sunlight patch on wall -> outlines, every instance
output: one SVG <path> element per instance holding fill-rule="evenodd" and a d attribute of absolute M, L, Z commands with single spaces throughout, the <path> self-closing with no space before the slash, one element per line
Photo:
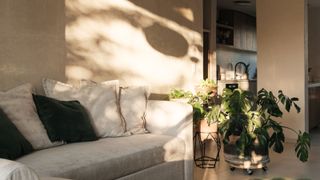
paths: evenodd
<path fill-rule="evenodd" d="M 176 11 L 183 16 L 183 17 L 192 22 L 194 21 L 194 15 L 192 9 L 188 8 L 180 7 L 178 8 L 174 8 L 175 12 Z"/>
<path fill-rule="evenodd" d="M 94 1 L 84 0 L 76 0 L 74 1 L 66 1 L 67 14 L 66 35 L 68 62 L 68 66 L 66 74 L 68 79 L 92 79 L 98 81 L 104 81 L 110 79 L 120 79 L 124 85 L 138 85 L 143 84 L 150 85 L 152 92 L 159 93 L 167 92 L 171 87 L 176 86 L 187 88 L 191 87 L 202 78 L 202 38 L 201 33 L 190 29 L 179 24 L 164 17 L 159 16 L 126 0 L 98 0 Z M 188 17 L 191 17 L 189 10 L 184 10 L 189 13 Z"/>
<path fill-rule="evenodd" d="M 66 73 L 67 77 L 78 80 L 85 79 L 90 79 L 93 75 L 93 73 L 87 69 L 83 67 L 77 66 L 67 66 L 66 69 Z"/>
<path fill-rule="evenodd" d="M 110 2 L 101 0 L 97 1 L 98 0 L 91 1 L 93 0 L 66 0 L 65 2 L 65 6 L 67 9 L 67 13 L 74 12 L 72 13 L 78 12 L 78 14 L 83 13 L 90 13 L 93 11 L 101 10 L 105 10 L 109 8 L 110 6 Z"/>

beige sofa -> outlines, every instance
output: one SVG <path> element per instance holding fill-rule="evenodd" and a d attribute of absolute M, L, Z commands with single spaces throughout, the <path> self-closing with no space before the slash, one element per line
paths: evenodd
<path fill-rule="evenodd" d="M 161 180 L 166 179 L 183 180 L 189 180 L 193 179 L 193 159 L 192 126 L 192 107 L 184 103 L 165 101 L 150 100 L 148 104 L 146 119 L 146 124 L 149 134 L 135 135 L 125 137 L 107 138 L 103 138 L 97 141 L 85 142 L 69 144 L 42 150 L 31 153 L 16 160 L 21 163 L 32 169 L 41 177 L 58 177 L 70 179 L 89 180 L 97 180 L 118 179 L 125 180 L 129 179 L 146 180 Z M 0 180 L 1 178 L 1 172 L 5 171 L 0 167 Z M 12 172 L 13 174 L 18 172 Z"/>

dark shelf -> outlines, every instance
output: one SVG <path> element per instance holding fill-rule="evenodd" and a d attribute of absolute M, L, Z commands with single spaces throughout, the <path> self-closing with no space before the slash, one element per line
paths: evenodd
<path fill-rule="evenodd" d="M 217 43 L 217 48 L 224 48 L 233 50 L 242 51 L 253 53 L 256 53 L 256 51 L 252 50 L 243 49 L 237 48 L 231 45 L 223 44 L 221 44 Z"/>
<path fill-rule="evenodd" d="M 217 27 L 220 27 L 232 30 L 234 29 L 234 27 L 229 25 L 225 25 L 223 24 L 217 23 Z"/>

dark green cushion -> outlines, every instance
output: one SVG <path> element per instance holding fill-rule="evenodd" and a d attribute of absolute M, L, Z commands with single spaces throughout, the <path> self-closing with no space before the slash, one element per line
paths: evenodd
<path fill-rule="evenodd" d="M 85 108 L 77 101 L 61 101 L 51 98 L 45 96 L 37 95 L 33 95 L 34 102 L 35 102 L 38 114 L 46 129 L 49 137 L 51 141 L 64 141 L 68 143 L 71 142 L 92 141 L 98 139 L 96 135 L 90 122 L 89 116 Z"/>
<path fill-rule="evenodd" d="M 5 113 L 0 109 L 0 158 L 3 158 L 13 160 L 21 156 L 29 153 L 33 151 L 32 145 L 28 142 L 15 126 L 9 119 Z"/>

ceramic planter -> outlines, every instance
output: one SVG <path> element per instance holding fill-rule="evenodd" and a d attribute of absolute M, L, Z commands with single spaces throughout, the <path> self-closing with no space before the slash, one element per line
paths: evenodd
<path fill-rule="evenodd" d="M 207 120 L 201 120 L 196 123 L 196 129 L 195 127 L 196 132 L 200 132 L 200 137 L 202 142 L 203 141 L 208 139 L 212 139 L 213 141 L 213 137 L 210 135 L 209 137 L 208 134 L 217 133 L 218 131 L 218 125 L 217 123 L 213 123 L 209 125 L 208 126 Z"/>

